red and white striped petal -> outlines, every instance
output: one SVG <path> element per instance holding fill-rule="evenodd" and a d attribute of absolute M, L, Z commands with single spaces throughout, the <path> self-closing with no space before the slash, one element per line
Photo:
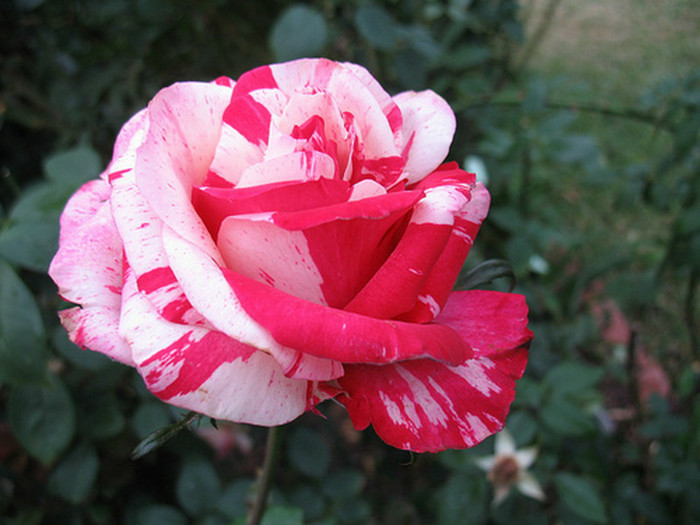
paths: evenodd
<path fill-rule="evenodd" d="M 163 222 L 175 230 L 214 259 L 220 262 L 220 257 L 214 243 L 191 203 L 191 190 L 193 185 L 201 185 L 207 176 L 221 133 L 223 113 L 229 101 L 231 90 L 227 87 L 194 82 L 174 85 L 159 92 L 149 105 L 149 127 L 146 139 L 139 150 L 135 165 L 136 182 L 141 193 L 148 205 Z"/>
<path fill-rule="evenodd" d="M 236 188 L 244 188 L 282 182 L 300 182 L 317 180 L 322 178 L 333 179 L 336 171 L 336 165 L 334 159 L 324 153 L 316 151 L 299 151 L 280 156 L 249 166 L 242 174 Z"/>
<path fill-rule="evenodd" d="M 272 183 L 261 186 L 245 188 L 193 187 L 192 201 L 198 214 L 205 223 L 213 238 L 217 238 L 221 224 L 226 217 L 263 212 L 290 212 L 316 208 L 343 203 L 349 200 L 349 184 L 344 181 L 323 178 L 313 181 Z M 381 194 L 387 193 L 382 189 Z"/>
<path fill-rule="evenodd" d="M 246 168 L 263 160 L 264 156 L 263 150 L 258 144 L 254 144 L 250 142 L 239 132 L 227 123 L 223 123 L 221 130 L 221 135 L 217 145 L 214 157 L 209 168 L 210 172 L 233 185 L 237 184 Z"/>
<path fill-rule="evenodd" d="M 429 271 L 440 257 L 452 233 L 455 216 L 467 205 L 470 197 L 468 190 L 461 185 L 455 184 L 426 189 L 424 198 L 419 201 L 414 210 L 410 222 L 397 246 L 383 265 L 366 285 L 344 309 L 383 319 L 393 318 L 412 310 L 415 306 Z"/>
<path fill-rule="evenodd" d="M 112 187 L 111 204 L 112 214 L 118 231 L 124 245 L 124 253 L 131 269 L 135 274 L 140 291 L 145 294 L 159 313 L 168 321 L 187 324 L 203 325 L 207 322 L 192 306 L 187 299 L 169 267 L 162 239 L 162 221 L 150 208 L 144 199 L 135 183 L 133 170 L 124 170 L 111 175 L 110 179 Z"/>
<path fill-rule="evenodd" d="M 117 361 L 129 366 L 134 366 L 129 345 L 121 336 L 119 332 L 119 313 L 117 309 L 96 305 L 88 305 L 81 307 L 76 307 L 62 310 L 58 312 L 61 323 L 66 330 L 72 342 L 81 348 L 100 352 Z"/>
<path fill-rule="evenodd" d="M 171 230 L 166 227 L 163 238 L 171 268 L 189 301 L 216 329 L 230 337 L 255 348 L 272 354 L 289 377 L 318 380 L 329 380 L 339 377 L 343 372 L 342 364 L 331 356 L 317 356 L 304 354 L 298 350 L 281 345 L 242 308 L 237 296 L 233 292 L 218 265 L 202 252 Z"/>
<path fill-rule="evenodd" d="M 443 324 L 428 324 L 424 325 L 377 319 L 321 305 L 295 297 L 230 270 L 224 269 L 224 274 L 243 308 L 252 318 L 266 328 L 279 344 L 299 350 L 303 353 L 347 363 L 371 363 L 380 364 L 409 359 L 428 357 L 452 364 L 462 363 L 472 355 L 472 349 L 455 330 Z"/>
<path fill-rule="evenodd" d="M 110 187 L 104 180 L 98 178 L 83 185 L 69 200 L 61 218 L 61 230 L 58 251 L 50 265 L 49 274 L 57 284 L 62 297 L 82 306 L 63 311 L 59 314 L 71 340 L 81 347 L 100 351 L 121 362 L 131 364 L 130 351 L 125 341 L 117 336 L 122 284 L 122 245 L 110 213 L 109 199 Z"/>
<path fill-rule="evenodd" d="M 450 448 L 465 448 L 473 446 L 503 428 L 507 414 L 515 393 L 515 380 L 521 376 L 527 360 L 527 350 L 520 348 L 501 352 L 490 357 L 480 357 L 466 361 L 463 365 L 453 367 L 428 359 L 402 362 L 383 366 L 346 365 L 345 375 L 337 381 L 345 394 L 335 398 L 346 407 L 355 427 L 361 430 L 372 424 L 378 435 L 387 443 L 398 448 L 420 452 L 436 452 Z"/>
<path fill-rule="evenodd" d="M 421 196 L 422 192 L 398 192 L 367 199 L 347 202 L 296 212 L 280 212 L 230 217 L 224 220 L 218 238 L 218 245 L 228 267 L 256 280 L 267 283 L 299 297 L 337 308 L 343 308 L 381 265 L 395 246 L 394 232 L 404 226 L 404 219 Z"/>
<path fill-rule="evenodd" d="M 160 317 L 145 297 L 139 293 L 133 278 L 126 284 L 121 330 L 131 345 L 136 366 L 149 388 L 155 395 L 171 404 L 192 410 L 215 418 L 269 426 L 283 424 L 299 416 L 308 408 L 311 388 L 308 381 L 287 378 L 275 360 L 270 356 L 218 332 L 204 328 L 170 323 Z"/>
<path fill-rule="evenodd" d="M 461 170 L 453 170 L 450 165 L 445 165 L 422 181 L 417 187 L 437 188 L 444 184 L 451 185 L 450 179 L 457 177 L 464 180 L 463 184 L 469 187 L 470 199 L 456 215 L 451 235 L 438 259 L 430 270 L 418 295 L 418 301 L 412 310 L 399 316 L 402 321 L 425 323 L 432 321 L 440 312 L 452 289 L 482 223 L 488 212 L 490 201 L 489 193 L 481 183 L 469 184 L 464 177 L 468 176 L 470 181 L 473 176 Z"/>
<path fill-rule="evenodd" d="M 470 447 L 503 428 L 508 411 L 515 394 L 515 381 L 521 377 L 527 361 L 527 348 L 533 335 L 527 328 L 527 307 L 523 296 L 482 291 L 455 292 L 436 321 L 450 326 L 474 348 L 474 356 L 456 367 L 431 360 L 405 361 L 384 366 L 346 365 L 344 376 L 338 380 L 339 387 L 347 394 L 336 397 L 347 408 L 356 428 L 364 429 L 371 423 L 380 437 L 393 446 L 418 452 Z"/>
<path fill-rule="evenodd" d="M 277 226 L 271 222 L 270 214 L 257 214 L 259 215 L 229 217 L 223 221 L 219 234 L 218 246 L 228 268 L 290 294 L 320 304 L 326 304 L 322 286 L 324 280 L 312 257 L 306 237 L 302 231 L 288 231 Z"/>
<path fill-rule="evenodd" d="M 270 66 L 275 83 L 285 93 L 296 93 L 308 86 L 318 91 L 324 91 L 331 94 L 342 113 L 349 113 L 355 117 L 355 123 L 362 138 L 365 158 L 378 159 L 401 154 L 394 141 L 394 134 L 381 104 L 374 95 L 371 89 L 350 69 L 338 63 L 323 59 L 302 59 L 296 61 Z"/>
<path fill-rule="evenodd" d="M 401 111 L 396 102 L 382 87 L 367 69 L 357 64 L 349 63 L 343 63 L 342 66 L 352 72 L 367 88 L 380 105 L 385 116 L 392 130 L 398 141 L 396 145 L 401 146 L 400 135 L 402 129 L 403 119 Z"/>
<path fill-rule="evenodd" d="M 446 101 L 430 90 L 421 92 L 406 92 L 396 95 L 393 99 L 400 109 L 403 118 L 402 135 L 404 142 L 401 153 L 406 162 L 407 182 L 409 184 L 417 182 L 435 170 L 443 161 L 448 153 L 456 127 L 455 115 Z"/>

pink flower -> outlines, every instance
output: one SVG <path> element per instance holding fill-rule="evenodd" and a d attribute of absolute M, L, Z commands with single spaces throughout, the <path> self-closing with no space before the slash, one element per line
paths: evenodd
<path fill-rule="evenodd" d="M 105 354 L 138 370 L 150 390 L 164 401 L 220 419 L 270 426 L 288 422 L 331 396 L 344 405 L 359 430 L 371 424 L 388 444 L 420 452 L 472 446 L 502 427 L 528 355 L 527 307 L 522 296 L 484 291 L 450 292 L 487 210 L 490 198 L 485 188 L 454 164 L 442 165 L 455 130 L 455 117 L 445 101 L 430 91 L 389 96 L 363 67 L 320 59 L 308 59 L 253 69 L 236 82 L 224 77 L 213 83 L 179 83 L 163 90 L 124 126 L 116 141 L 113 159 L 101 178 L 87 183 L 69 200 L 61 220 L 60 248 L 49 270 L 63 298 L 79 305 L 59 313 L 74 343 Z"/>

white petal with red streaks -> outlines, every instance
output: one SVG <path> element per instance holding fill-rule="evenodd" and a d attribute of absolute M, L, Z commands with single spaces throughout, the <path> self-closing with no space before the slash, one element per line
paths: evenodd
<path fill-rule="evenodd" d="M 363 141 L 364 153 L 367 158 L 374 159 L 389 157 L 401 154 L 394 141 L 393 132 L 379 102 L 368 87 L 349 69 L 337 63 L 326 60 L 301 59 L 290 63 L 273 65 L 270 68 L 277 83 L 282 91 L 289 93 L 300 91 L 300 86 L 310 86 L 317 90 L 331 93 L 341 112 L 346 112 L 353 115 Z"/>
<path fill-rule="evenodd" d="M 321 287 L 323 279 L 309 251 L 308 241 L 302 231 L 287 231 L 270 222 L 270 214 L 253 214 L 230 217 L 224 220 L 219 232 L 218 245 L 227 267 L 239 273 L 293 295 L 320 304 L 327 304 Z"/>
<path fill-rule="evenodd" d="M 136 276 L 139 289 L 145 294 L 159 313 L 169 321 L 189 324 L 204 325 L 206 321 L 190 304 L 174 276 L 170 270 L 162 239 L 162 221 L 149 207 L 135 184 L 133 171 L 125 171 L 116 176 L 111 177 L 112 191 L 111 204 L 112 213 L 120 236 L 124 244 L 124 252 L 130 267 Z"/>
<path fill-rule="evenodd" d="M 149 206 L 162 221 L 216 260 L 220 261 L 214 242 L 192 206 L 190 199 L 192 186 L 201 184 L 207 176 L 221 133 L 223 113 L 229 101 L 231 92 L 230 88 L 210 84 L 196 83 L 183 83 L 174 85 L 159 92 L 148 106 L 150 122 L 146 139 L 139 151 L 135 168 L 137 185 Z"/>
<path fill-rule="evenodd" d="M 351 194 L 348 200 L 353 201 L 385 195 L 387 193 L 385 188 L 380 184 L 370 179 L 365 179 L 360 181 L 352 186 Z"/>
<path fill-rule="evenodd" d="M 158 316 L 146 299 L 134 289 L 133 283 L 125 291 L 126 297 L 122 322 L 122 330 L 132 346 L 137 367 L 152 392 L 169 403 L 217 418 L 262 425 L 279 425 L 294 419 L 309 407 L 309 385 L 307 381 L 286 378 L 274 358 L 217 332 L 203 328 L 169 323 Z"/>
<path fill-rule="evenodd" d="M 50 275 L 59 285 L 59 293 L 67 300 L 81 304 L 98 304 L 109 306 L 117 304 L 122 283 L 121 273 L 122 267 L 122 246 L 110 213 L 109 201 L 110 189 L 109 185 L 99 178 L 84 184 L 69 200 L 61 217 L 61 227 L 58 252 L 52 261 L 49 270 Z"/>
<path fill-rule="evenodd" d="M 243 188 L 281 182 L 315 180 L 322 178 L 332 179 L 335 174 L 335 164 L 333 159 L 326 154 L 315 151 L 299 151 L 280 156 L 249 166 L 242 174 L 236 188 Z"/>
<path fill-rule="evenodd" d="M 145 139 L 148 130 L 149 122 L 148 111 L 143 109 L 130 118 L 127 122 L 121 129 L 117 137 L 114 148 L 112 160 L 105 173 L 107 175 L 114 173 L 133 169 L 135 162 L 135 158 L 138 147 L 142 144 Z"/>
<path fill-rule="evenodd" d="M 282 346 L 261 326 L 246 313 L 216 263 L 177 234 L 166 228 L 164 235 L 164 241 L 171 267 L 191 304 L 218 330 L 243 343 L 270 353 L 278 360 L 284 371 L 292 377 L 319 380 L 330 380 L 342 375 L 343 368 L 341 363 L 331 358 L 313 356 Z"/>
<path fill-rule="evenodd" d="M 356 64 L 350 63 L 343 63 L 342 66 L 350 71 L 363 83 L 378 102 L 394 134 L 398 146 L 402 145 L 401 135 L 403 119 L 400 109 L 397 105 L 394 100 L 382 87 L 366 68 Z"/>
<path fill-rule="evenodd" d="M 130 349 L 124 340 L 118 336 L 118 328 L 122 283 L 122 246 L 109 210 L 109 185 L 100 178 L 82 186 L 68 202 L 61 218 L 61 230 L 58 251 L 50 265 L 49 274 L 58 285 L 59 293 L 67 300 L 80 304 L 83 308 L 72 308 L 59 314 L 71 340 L 81 347 L 102 352 L 123 363 L 131 364 Z"/>
<path fill-rule="evenodd" d="M 396 95 L 393 99 L 400 109 L 403 118 L 402 135 L 404 141 L 402 155 L 406 159 L 407 183 L 414 183 L 429 174 L 439 166 L 447 155 L 456 127 L 456 120 L 453 112 L 447 102 L 431 90 L 421 92 L 406 92 Z"/>
<path fill-rule="evenodd" d="M 129 345 L 121 336 L 119 332 L 119 313 L 117 309 L 100 306 L 84 306 L 65 309 L 58 312 L 61 323 L 68 333 L 70 340 L 79 347 L 103 353 L 113 359 L 129 366 L 134 366 Z"/>
<path fill-rule="evenodd" d="M 209 169 L 218 176 L 232 184 L 237 184 L 246 168 L 259 162 L 263 159 L 263 150 L 257 145 L 251 143 L 236 130 L 229 125 L 224 123 L 221 130 L 221 136 L 216 148 L 215 154 Z"/>

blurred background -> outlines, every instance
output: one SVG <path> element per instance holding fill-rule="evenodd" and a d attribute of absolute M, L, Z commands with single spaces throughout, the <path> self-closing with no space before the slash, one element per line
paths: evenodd
<path fill-rule="evenodd" d="M 54 314 L 61 304 L 45 272 L 56 248 L 59 214 L 69 195 L 83 182 L 97 176 L 108 161 L 119 127 L 163 87 L 180 80 L 211 80 L 223 74 L 233 78 L 258 65 L 305 56 L 320 56 L 364 64 L 390 93 L 431 88 L 449 100 L 458 117 L 458 132 L 449 156 L 488 184 L 493 207 L 464 270 L 490 258 L 510 261 L 517 277 L 516 291 L 527 294 L 535 340 L 507 425 L 517 447 L 536 447 L 539 454 L 529 470 L 544 489 L 544 502 L 529 498 L 515 488 L 495 506 L 493 482 L 475 461 L 494 452 L 493 438 L 470 450 L 414 455 L 385 446 L 370 430 L 357 434 L 344 413 L 331 403 L 320 407 L 328 419 L 308 414 L 286 427 L 267 524 L 685 524 L 700 523 L 700 365 L 700 5 L 694 0 L 321 0 L 309 2 L 201 0 L 3 0 L 0 9 L 0 522 L 10 524 L 241 524 L 264 449 L 265 429 L 200 419 L 139 461 L 129 459 L 132 449 L 151 432 L 184 417 L 148 393 L 134 371 L 70 344 Z M 507 290 L 508 279 L 496 279 L 490 287 Z"/>

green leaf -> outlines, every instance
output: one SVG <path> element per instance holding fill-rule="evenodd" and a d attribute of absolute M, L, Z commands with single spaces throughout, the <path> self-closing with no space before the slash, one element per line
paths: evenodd
<path fill-rule="evenodd" d="M 546 375 L 543 382 L 546 388 L 550 389 L 550 395 L 575 395 L 588 392 L 595 387 L 602 377 L 604 372 L 602 368 L 575 362 L 564 362 L 550 369 Z"/>
<path fill-rule="evenodd" d="M 513 410 L 508 416 L 506 422 L 506 427 L 515 440 L 517 448 L 531 444 L 536 435 L 538 427 L 535 417 L 527 411 L 523 410 Z"/>
<path fill-rule="evenodd" d="M 570 511 L 583 518 L 591 521 L 595 523 L 607 523 L 607 515 L 603 501 L 596 486 L 586 479 L 572 474 L 561 472 L 554 475 L 554 483 L 560 500 Z"/>
<path fill-rule="evenodd" d="M 162 403 L 158 401 L 148 401 L 140 405 L 134 414 L 131 421 L 131 425 L 136 434 L 139 438 L 143 439 L 162 428 L 166 427 L 171 422 L 171 415 L 169 409 Z"/>
<path fill-rule="evenodd" d="M 201 417 L 201 415 L 194 412 L 189 412 L 184 415 L 182 419 L 166 427 L 158 429 L 150 434 L 137 445 L 131 453 L 131 459 L 138 459 L 163 445 L 178 434 L 182 430 L 188 426 L 192 421 Z"/>
<path fill-rule="evenodd" d="M 304 517 L 302 509 L 296 507 L 286 506 L 272 506 L 267 509 L 261 521 L 261 525 L 303 525 Z"/>
<path fill-rule="evenodd" d="M 72 191 L 72 190 L 58 188 L 55 183 L 46 182 L 42 182 L 24 191 L 15 203 L 11 210 L 9 218 L 11 223 L 34 222 L 38 222 L 54 220 L 57 224 L 60 213 Z"/>
<path fill-rule="evenodd" d="M 481 475 L 477 476 L 463 473 L 459 473 L 454 475 L 444 484 L 436 495 L 437 525 L 475 525 L 484 523 L 486 516 L 486 507 L 483 503 L 486 498 L 487 485 L 485 476 Z"/>
<path fill-rule="evenodd" d="M 70 452 L 65 456 L 51 475 L 48 482 L 48 490 L 53 494 L 73 504 L 78 504 L 85 501 L 97 477 L 99 466 L 99 459 L 93 447 L 86 445 L 81 445 Z"/>
<path fill-rule="evenodd" d="M 13 388 L 10 392 L 8 405 L 9 421 L 14 433 L 20 442 L 31 455 L 39 459 L 46 464 L 50 464 L 65 450 L 72 440 L 75 430 L 75 411 L 72 400 L 68 392 L 58 378 L 51 376 L 50 386 L 45 387 L 35 386 L 21 386 Z"/>
<path fill-rule="evenodd" d="M 369 5 L 360 7 L 355 14 L 354 22 L 357 29 L 362 38 L 378 49 L 386 51 L 393 50 L 397 44 L 398 30 L 398 24 L 391 14 L 383 8 L 377 5 L 371 4 Z"/>
<path fill-rule="evenodd" d="M 0 260 L 0 381 L 17 385 L 32 383 L 39 383 L 46 380 L 45 330 L 39 309 L 32 294 L 15 273 L 10 266 Z"/>
<path fill-rule="evenodd" d="M 200 516 L 207 511 L 214 508 L 218 504 L 221 493 L 221 485 L 217 474 L 211 463 L 201 458 L 193 458 L 185 461 L 176 483 L 176 495 L 178 503 L 191 516 Z"/>
<path fill-rule="evenodd" d="M 305 520 L 316 520 L 322 517 L 326 509 L 327 499 L 320 496 L 318 488 L 315 486 L 305 484 L 303 485 L 297 485 L 289 497 L 289 502 L 303 510 Z M 324 483 L 321 487 L 324 488 L 331 484 L 330 479 L 328 483 Z"/>
<path fill-rule="evenodd" d="M 239 478 L 227 485 L 222 494 L 217 505 L 217 509 L 229 518 L 233 518 L 247 515 L 246 514 L 248 497 L 250 490 L 254 483 L 252 479 Z"/>
<path fill-rule="evenodd" d="M 326 443 L 318 433 L 305 427 L 297 427 L 292 433 L 288 441 L 288 453 L 291 464 L 300 472 L 311 477 L 318 478 L 322 477 L 327 471 L 330 461 L 330 451 Z"/>
<path fill-rule="evenodd" d="M 563 436 L 572 435 L 582 435 L 592 431 L 595 429 L 591 416 L 581 409 L 579 405 L 559 396 L 550 396 L 545 399 L 544 405 L 541 408 L 540 415 L 542 422 L 555 432 Z"/>
<path fill-rule="evenodd" d="M 334 514 L 339 516 L 341 523 L 351 524 L 364 523 L 369 523 L 372 510 L 368 502 L 360 498 L 354 498 L 349 500 L 344 500 L 336 503 Z"/>
<path fill-rule="evenodd" d="M 82 146 L 67 151 L 55 154 L 48 158 L 44 164 L 44 170 L 48 178 L 57 183 L 62 187 L 72 188 L 76 188 L 85 182 L 98 176 L 101 171 L 102 163 L 99 156 L 92 148 Z"/>
<path fill-rule="evenodd" d="M 515 285 L 516 279 L 512 266 L 506 261 L 495 259 L 482 262 L 467 272 L 463 278 L 460 278 L 460 287 L 468 290 L 476 288 L 492 282 L 497 279 L 505 277 L 509 279 L 509 290 L 512 291 Z"/>
<path fill-rule="evenodd" d="M 121 432 L 125 425 L 125 419 L 120 409 L 119 403 L 114 388 L 108 383 L 101 385 L 99 381 L 93 381 L 88 385 L 81 389 L 78 404 L 79 423 L 81 433 L 98 440 L 109 438 Z"/>
<path fill-rule="evenodd" d="M 302 4 L 294 4 L 286 9 L 276 21 L 271 31 L 269 43 L 276 61 L 285 61 L 305 57 L 319 56 L 326 44 L 327 36 L 327 25 L 321 13 L 315 9 Z"/>
<path fill-rule="evenodd" d="M 151 504 L 140 507 L 136 512 L 134 525 L 161 525 L 165 524 L 172 525 L 187 525 L 188 521 L 186 517 L 177 508 L 166 505 Z"/>
<path fill-rule="evenodd" d="M 518 381 L 516 388 L 516 397 L 514 401 L 514 406 L 526 406 L 538 409 L 540 408 L 542 401 L 543 393 L 540 384 L 527 377 L 524 377 Z"/>
<path fill-rule="evenodd" d="M 365 477 L 360 471 L 349 469 L 339 469 L 328 474 L 322 487 L 322 491 L 332 499 L 336 501 L 343 501 L 359 495 L 365 484 Z"/>
<path fill-rule="evenodd" d="M 58 224 L 56 220 L 42 222 L 21 222 L 13 224 L 0 233 L 0 255 L 13 264 L 43 273 L 47 271 L 50 262 L 57 249 L 58 243 Z"/>

